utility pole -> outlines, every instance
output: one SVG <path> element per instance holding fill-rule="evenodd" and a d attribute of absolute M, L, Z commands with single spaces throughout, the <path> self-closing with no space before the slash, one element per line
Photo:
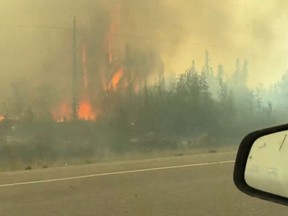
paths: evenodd
<path fill-rule="evenodd" d="M 76 17 L 74 17 L 73 22 L 73 30 L 72 28 L 73 34 L 73 66 L 72 85 L 72 118 L 73 120 L 77 120 L 78 118 L 78 83 L 77 64 L 77 55 L 76 46 L 77 42 L 76 31 Z"/>

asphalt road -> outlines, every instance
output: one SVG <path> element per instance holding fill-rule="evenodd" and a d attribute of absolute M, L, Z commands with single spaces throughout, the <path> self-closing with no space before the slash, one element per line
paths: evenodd
<path fill-rule="evenodd" d="M 246 215 L 255 215 L 268 216 L 287 215 L 288 207 L 256 199 L 243 194 L 236 189 L 232 181 L 233 161 L 235 157 L 235 153 L 216 153 L 207 154 L 145 160 L 94 164 L 79 166 L 15 172 L 0 173 L 0 215 L 15 216 L 49 216 L 53 215 L 66 216 L 92 216 L 96 215 L 103 216 L 125 216 L 129 215 L 133 216 L 152 215 L 158 216 L 165 215 L 186 215 L 190 216 L 213 215 L 221 216 Z"/>

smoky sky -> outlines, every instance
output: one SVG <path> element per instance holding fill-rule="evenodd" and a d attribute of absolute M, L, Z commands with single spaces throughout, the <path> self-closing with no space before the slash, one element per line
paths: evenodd
<path fill-rule="evenodd" d="M 207 48 L 211 54 L 211 64 L 216 69 L 218 64 L 224 64 L 224 69 L 228 76 L 233 72 L 236 58 L 248 59 L 250 72 L 248 80 L 249 86 L 254 87 L 259 83 L 269 85 L 271 81 L 276 81 L 288 67 L 287 59 L 288 55 L 288 31 L 286 27 L 288 15 L 287 10 L 287 2 L 283 0 L 264 2 L 257 0 L 201 0 L 182 0 L 178 1 L 170 0 L 103 0 L 95 1 L 91 0 L 75 1 L 62 0 L 56 1 L 22 0 L 2 1 L 0 12 L 1 16 L 0 23 L 0 55 L 1 97 L 6 97 L 11 89 L 11 83 L 25 80 L 32 86 L 37 86 L 41 83 L 50 84 L 58 89 L 59 94 L 68 94 L 71 86 L 72 62 L 72 17 L 77 16 L 77 38 L 78 66 L 81 71 L 80 49 L 83 43 L 87 47 L 89 71 L 95 85 L 100 85 L 99 76 L 93 76 L 105 69 L 101 65 L 106 59 L 105 42 L 112 20 L 116 20 L 112 46 L 113 52 L 123 56 L 127 50 L 127 45 L 141 56 L 149 53 L 164 64 L 165 75 L 182 73 L 189 67 L 193 59 L 196 61 L 196 66 L 200 68 L 204 61 L 204 53 Z"/>

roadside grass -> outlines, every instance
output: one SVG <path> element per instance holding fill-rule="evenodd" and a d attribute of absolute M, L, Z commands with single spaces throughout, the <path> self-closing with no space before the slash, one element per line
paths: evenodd
<path fill-rule="evenodd" d="M 41 158 L 30 160 L 25 160 L 18 158 L 0 158 L 0 172 L 10 171 L 42 169 L 55 167 L 76 166 L 74 165 L 92 164 L 106 162 L 125 161 L 134 160 L 149 159 L 165 157 L 179 157 L 187 155 L 210 153 L 210 154 L 224 152 L 233 152 L 237 151 L 238 145 L 227 145 L 209 146 L 206 145 L 198 147 L 179 147 L 178 149 L 152 150 L 144 152 L 135 151 L 131 151 L 123 153 L 118 153 L 106 150 L 105 152 L 86 155 L 67 155 L 60 157 L 51 157 Z"/>

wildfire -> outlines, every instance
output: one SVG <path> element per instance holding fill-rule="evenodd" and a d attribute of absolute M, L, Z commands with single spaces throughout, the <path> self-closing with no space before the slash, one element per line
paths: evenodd
<path fill-rule="evenodd" d="M 89 84 L 88 80 L 87 59 L 87 52 L 86 47 L 83 43 L 82 48 L 82 53 L 81 57 L 82 67 L 82 83 L 80 91 L 80 98 L 78 106 L 77 117 L 78 119 L 83 120 L 91 121 L 96 120 L 96 113 L 93 108 L 90 101 L 88 90 L 88 84 Z M 60 122 L 67 121 L 72 119 L 72 110 L 71 106 L 69 106 L 67 102 L 63 101 L 60 105 L 55 107 L 52 111 L 52 116 L 55 121 Z"/>
<path fill-rule="evenodd" d="M 119 7 L 118 5 L 111 11 L 111 15 L 110 24 L 107 33 L 104 39 L 104 46 L 106 50 L 108 66 L 107 73 L 102 75 L 103 81 L 103 91 L 117 91 L 120 85 L 124 88 L 128 86 L 128 82 L 124 76 L 124 67 L 121 61 L 117 57 L 117 53 L 112 52 L 115 45 L 114 40 L 114 36 L 119 27 Z M 90 121 L 94 121 L 98 117 L 97 114 L 100 113 L 98 107 L 95 107 L 95 95 L 91 97 L 92 94 L 90 90 L 92 89 L 91 82 L 89 82 L 90 77 L 89 74 L 90 72 L 88 67 L 89 55 L 86 44 L 82 43 L 81 49 L 80 53 L 82 66 L 81 83 L 81 87 L 79 88 L 79 92 L 77 92 L 78 101 L 77 114 L 77 118 L 81 120 Z M 53 119 L 59 122 L 73 119 L 72 118 L 72 111 L 71 104 L 69 107 L 66 99 L 60 105 L 53 109 Z M 106 74 L 111 74 L 111 70 L 113 70 L 116 68 L 117 70 L 113 71 L 113 75 L 108 80 Z"/>
<path fill-rule="evenodd" d="M 115 91 L 118 87 L 118 85 L 123 76 L 124 73 L 123 68 L 120 68 L 113 76 L 106 89 L 111 90 L 109 89 L 113 89 Z"/>
<path fill-rule="evenodd" d="M 122 96 L 125 96 L 125 92 L 131 93 L 134 89 L 135 93 L 139 92 L 142 86 L 141 78 L 137 72 L 136 65 L 134 66 L 133 58 L 130 58 L 129 43 L 123 50 L 125 43 L 115 35 L 122 32 L 121 25 L 122 17 L 120 13 L 121 5 L 117 5 L 111 8 L 110 17 L 104 24 L 108 23 L 105 34 L 98 34 L 104 38 L 97 38 L 97 43 L 89 41 L 85 41 L 85 38 L 92 39 L 83 34 L 83 38 L 80 31 L 77 37 L 82 39 L 80 48 L 77 52 L 77 57 L 71 66 L 77 74 L 71 73 L 66 81 L 70 84 L 63 86 L 66 97 L 64 97 L 56 104 L 50 105 L 49 110 L 54 121 L 61 122 L 74 120 L 95 121 L 117 106 Z M 5 118 L 0 113 L 0 123 Z M 93 86 L 93 83 L 99 85 L 103 86 Z M 107 97 L 103 99 L 103 92 Z M 70 85 L 74 88 L 67 89 Z M 91 65 L 95 62 L 99 65 Z M 120 90 L 119 94 L 114 93 Z M 135 60 L 139 59 L 136 55 Z M 71 91 L 69 94 L 65 91 Z M 147 62 L 144 57 L 144 62 Z M 55 85 L 59 84 L 57 81 Z M 101 57 L 100 55 L 106 55 Z M 43 114 L 40 112 L 40 116 Z M 92 61 L 97 59 L 97 61 Z"/>
<path fill-rule="evenodd" d="M 5 118 L 4 116 L 0 114 L 0 122 L 1 122 L 6 119 Z"/>
<path fill-rule="evenodd" d="M 96 115 L 92 108 L 92 107 L 89 101 L 83 101 L 79 104 L 78 117 L 79 119 L 83 120 L 92 121 L 96 120 Z"/>
<path fill-rule="evenodd" d="M 83 43 L 82 48 L 82 64 L 83 68 L 82 81 L 81 98 L 79 103 L 78 112 L 78 119 L 84 120 L 91 121 L 96 119 L 96 116 L 95 111 L 94 111 L 89 98 L 88 87 L 88 79 L 87 60 L 87 50 L 85 45 Z"/>

